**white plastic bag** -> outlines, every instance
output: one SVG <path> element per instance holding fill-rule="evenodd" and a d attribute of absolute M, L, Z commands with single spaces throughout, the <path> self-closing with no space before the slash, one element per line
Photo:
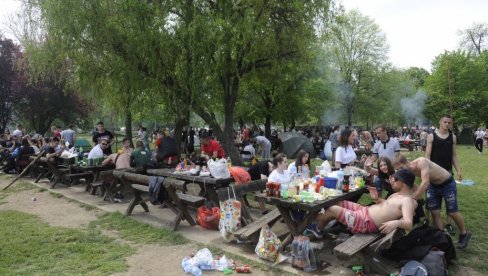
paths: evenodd
<path fill-rule="evenodd" d="M 272 232 L 267 224 L 261 228 L 259 240 L 257 245 L 255 251 L 258 257 L 274 262 L 276 261 L 278 256 L 281 249 L 281 242 L 278 238 L 275 233 Z"/>
<path fill-rule="evenodd" d="M 241 202 L 237 200 L 235 195 L 234 188 L 231 186 L 234 196 L 231 200 L 229 186 L 228 189 L 229 199 L 224 201 L 220 201 L 220 214 L 219 229 L 223 238 L 228 242 L 233 239 L 233 235 L 241 225 Z"/>
<path fill-rule="evenodd" d="M 230 172 L 229 172 L 226 160 L 223 158 L 216 161 L 212 159 L 208 160 L 207 163 L 208 168 L 211 174 L 214 178 L 229 178 L 230 176 Z"/>
<path fill-rule="evenodd" d="M 332 173 L 332 169 L 329 163 L 329 161 L 325 160 L 321 165 L 321 171 L 319 173 L 322 175 L 326 175 L 330 173 L 331 171 Z"/>

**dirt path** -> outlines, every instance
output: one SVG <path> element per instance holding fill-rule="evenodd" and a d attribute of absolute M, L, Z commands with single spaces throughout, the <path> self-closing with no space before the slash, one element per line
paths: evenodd
<path fill-rule="evenodd" d="M 40 192 L 38 188 L 28 190 L 25 190 L 9 194 L 7 197 L 1 200 L 0 211 L 9 210 L 14 210 L 39 216 L 44 221 L 52 226 L 59 226 L 73 228 L 82 228 L 87 227 L 90 222 L 96 220 L 98 215 L 105 213 L 100 209 L 86 210 L 81 204 L 63 197 L 57 198 L 52 195 L 47 191 Z M 133 275 L 184 275 L 181 265 L 182 258 L 192 252 L 197 252 L 200 248 L 196 244 L 192 243 L 175 246 L 167 246 L 140 244 L 127 241 L 122 239 L 113 231 L 103 231 L 102 233 L 113 238 L 118 242 L 125 243 L 136 248 L 137 252 L 126 259 L 130 269 L 126 272 L 113 274 L 118 276 Z M 0 176 L 0 189 L 6 186 L 9 182 L 4 176 Z M 205 272 L 204 275 L 223 275 L 222 272 Z M 268 275 L 270 274 L 260 271 L 253 271 L 253 275 Z"/>

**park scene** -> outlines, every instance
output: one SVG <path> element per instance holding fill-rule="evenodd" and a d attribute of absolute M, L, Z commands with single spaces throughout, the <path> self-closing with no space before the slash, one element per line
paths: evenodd
<path fill-rule="evenodd" d="M 451 2 L 324 0 L 255 1 L 23 0 L 1 0 L 0 5 L 0 239 L 0 275 L 226 275 L 244 273 L 262 275 L 486 275 L 488 244 L 484 211 L 486 205 L 488 126 L 488 18 L 480 12 L 488 7 L 483 1 Z"/>

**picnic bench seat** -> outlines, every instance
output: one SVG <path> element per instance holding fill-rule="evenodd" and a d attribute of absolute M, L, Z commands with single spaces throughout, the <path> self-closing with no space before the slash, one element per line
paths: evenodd
<path fill-rule="evenodd" d="M 405 234 L 405 231 L 402 229 L 396 229 L 386 235 L 379 232 L 375 233 L 369 233 L 365 234 L 361 233 L 356 234 L 351 237 L 344 242 L 338 245 L 334 249 L 334 253 L 340 258 L 348 258 L 360 251 L 368 247 L 367 252 L 373 254 L 378 253 L 380 249 L 389 248 L 393 242 L 397 240 Z"/>
<path fill-rule="evenodd" d="M 278 209 L 274 209 L 260 218 L 249 224 L 237 230 L 234 235 L 238 240 L 243 241 L 251 240 L 258 237 L 260 231 L 263 226 L 267 224 L 271 226 L 280 219 L 281 215 Z"/>
<path fill-rule="evenodd" d="M 92 173 L 88 172 L 84 172 L 80 173 L 72 173 L 66 174 L 66 176 L 65 177 L 71 181 L 71 184 L 78 184 L 80 179 L 84 179 L 86 183 L 89 183 L 93 181 L 94 177 Z"/>
<path fill-rule="evenodd" d="M 190 225 L 196 225 L 195 221 L 188 211 L 188 207 L 198 208 L 204 204 L 205 198 L 198 196 L 176 192 L 184 190 L 185 181 L 174 179 L 170 177 L 166 177 L 162 184 L 168 193 L 169 198 L 166 202 L 162 203 L 168 207 L 177 215 L 171 224 L 172 229 L 176 230 L 182 220 L 187 220 Z M 145 212 L 150 212 L 146 202 L 150 200 L 149 195 L 149 176 L 120 171 L 114 171 L 113 176 L 132 188 L 134 196 L 129 205 L 126 211 L 126 215 L 130 217 L 136 205 L 141 205 Z"/>

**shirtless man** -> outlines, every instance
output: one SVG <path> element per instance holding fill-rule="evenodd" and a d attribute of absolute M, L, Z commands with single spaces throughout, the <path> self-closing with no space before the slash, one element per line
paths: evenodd
<path fill-rule="evenodd" d="M 445 201 L 447 214 L 454 220 L 460 232 L 457 248 L 462 249 L 467 247 L 472 234 L 466 230 L 463 218 L 458 210 L 457 197 L 457 190 L 455 181 L 451 173 L 430 160 L 423 157 L 417 158 L 409 163 L 404 155 L 398 154 L 394 160 L 393 164 L 395 169 L 406 168 L 410 169 L 416 176 L 421 178 L 421 184 L 413 194 L 414 199 L 419 199 L 427 190 L 427 206 L 433 215 L 434 223 L 438 229 L 443 229 L 443 225 L 441 220 L 440 211 L 443 197 Z"/>
<path fill-rule="evenodd" d="M 375 187 L 369 188 L 371 198 L 377 203 L 368 207 L 348 201 L 342 201 L 337 205 L 329 207 L 323 214 L 319 214 L 317 218 L 318 222 L 316 231 L 312 231 L 316 237 L 320 238 L 320 232 L 327 223 L 334 219 L 347 226 L 354 233 L 366 233 L 381 232 L 386 234 L 398 228 L 408 230 L 412 230 L 414 211 L 417 205 L 411 194 L 414 183 L 415 177 L 413 173 L 407 169 L 401 169 L 394 174 L 391 178 L 391 182 L 395 193 L 385 200 L 380 197 Z"/>

